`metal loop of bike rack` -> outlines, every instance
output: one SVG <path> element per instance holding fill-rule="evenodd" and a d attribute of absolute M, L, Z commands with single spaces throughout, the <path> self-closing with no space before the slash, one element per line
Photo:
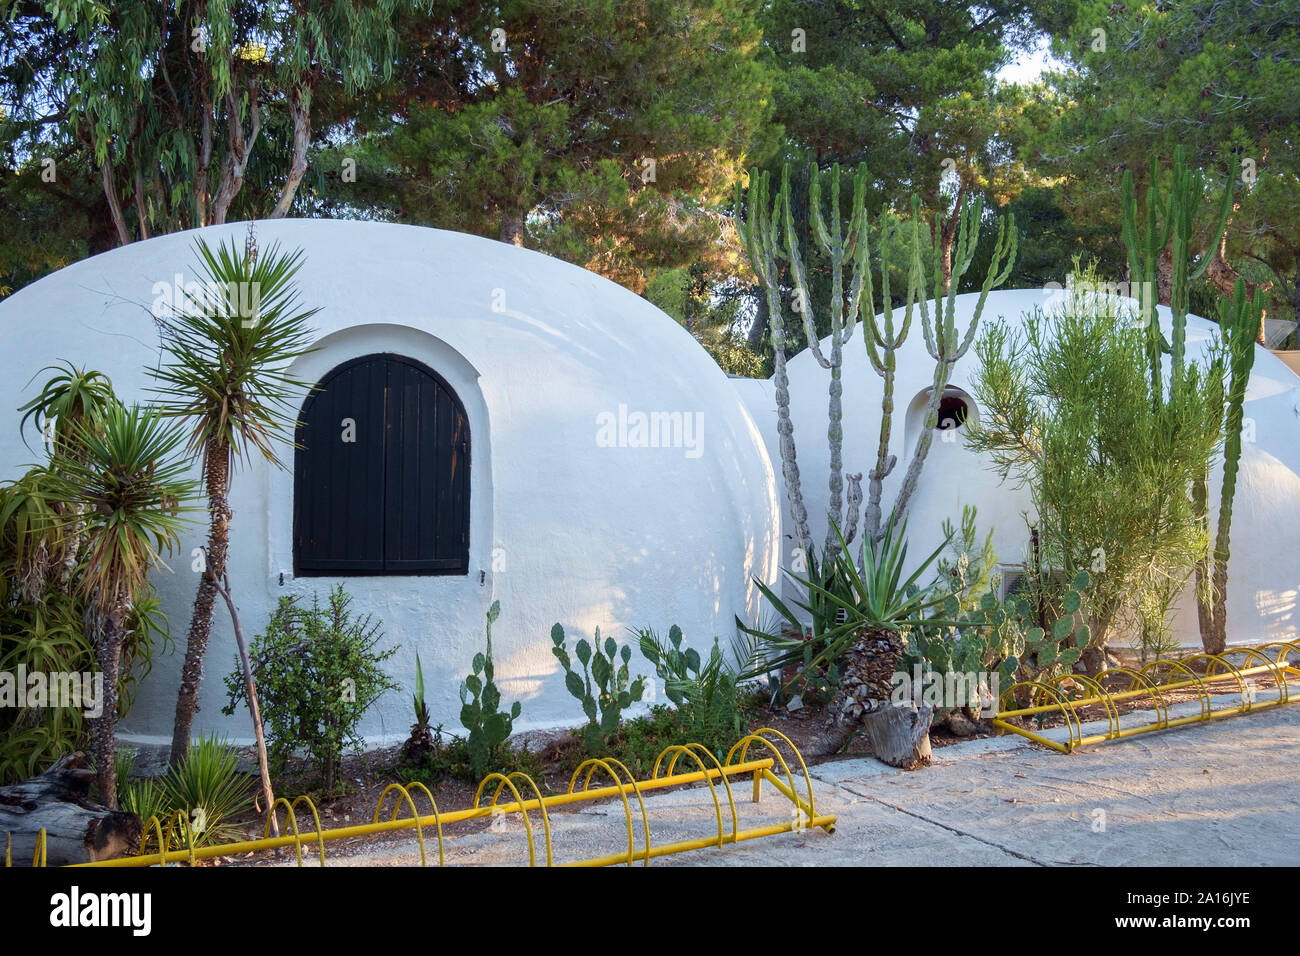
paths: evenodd
<path fill-rule="evenodd" d="M 1015 683 L 1000 695 L 999 712 L 991 721 L 1000 731 L 1014 733 L 1067 755 L 1080 747 L 1252 712 L 1296 702 L 1289 682 L 1300 677 L 1300 669 L 1288 660 L 1291 655 L 1300 655 L 1300 640 L 1229 648 L 1220 654 L 1196 653 L 1180 659 L 1156 659 L 1136 671 L 1120 666 L 1090 677 L 1078 674 L 1062 674 L 1043 681 L 1030 680 Z M 1199 713 L 1171 717 L 1171 694 L 1193 690 L 1199 703 Z M 1123 727 L 1120 704 L 1136 704 L 1134 711 L 1155 710 L 1155 721 Z M 1067 738 L 1063 742 L 1044 735 L 1041 723 L 1051 714 L 1063 719 Z M 1260 677 L 1272 679 L 1277 696 L 1260 699 L 1255 690 L 1254 679 Z M 1040 724 L 1037 732 L 1012 721 L 1037 716 Z M 1105 720 L 1105 731 L 1085 733 L 1085 724 Z M 1066 693 L 1066 682 L 1082 689 L 1080 696 Z M 1103 714 L 1084 714 L 1088 708 L 1099 708 Z"/>
<path fill-rule="evenodd" d="M 818 827 L 829 834 L 834 831 L 836 816 L 817 814 L 808 766 L 791 741 L 778 731 L 766 727 L 742 738 L 721 761 L 702 744 L 671 745 L 659 755 L 649 779 L 638 781 L 625 765 L 613 758 L 589 758 L 574 771 L 566 792 L 545 797 L 535 781 L 522 772 L 488 774 L 477 789 L 473 808 L 441 813 L 429 789 L 420 783 L 387 785 L 379 797 L 371 823 L 323 830 L 317 808 L 308 797 L 278 798 L 267 811 L 263 838 L 197 847 L 187 811 L 180 811 L 166 826 L 156 816 L 145 822 L 140 855 L 78 865 L 97 867 L 141 867 L 185 862 L 193 865 L 201 859 L 294 847 L 297 866 L 302 867 L 304 842 L 315 848 L 320 866 L 326 866 L 326 846 L 331 841 L 414 829 L 421 866 L 427 865 L 424 830 L 431 825 L 437 830 L 439 866 L 445 864 L 444 826 L 457 822 L 519 814 L 526 841 L 528 865 L 538 866 L 538 842 L 531 811 L 540 811 L 542 860 L 546 866 L 555 865 L 551 808 L 617 798 L 626 819 L 627 849 L 623 852 L 558 864 L 584 866 L 649 864 L 652 858 L 706 848 L 720 849 L 742 841 Z M 700 838 L 652 845 L 651 818 L 645 799 L 649 791 L 683 787 L 704 782 L 715 809 L 716 833 Z M 790 819 L 743 829 L 731 781 L 738 777 L 753 778 L 753 803 L 759 802 L 764 782 L 791 803 Z M 32 866 L 45 866 L 46 833 L 39 832 Z M 786 755 L 791 755 L 801 771 L 807 792 L 800 795 Z M 298 811 L 302 807 L 309 809 L 315 830 L 301 832 Z M 288 833 L 270 836 L 280 809 L 284 809 Z M 413 797 L 418 791 L 428 801 L 430 810 L 421 815 Z M 608 785 L 591 786 L 597 772 L 611 779 Z M 750 748 L 768 752 L 769 756 L 749 759 Z M 390 794 L 393 806 L 387 819 L 381 819 Z M 718 783 L 726 797 L 728 813 L 724 815 Z M 6 845 L 5 866 L 11 866 L 11 844 Z M 694 768 L 678 772 L 678 762 Z M 779 767 L 785 780 L 772 771 Z M 183 845 L 173 849 L 173 838 Z"/>

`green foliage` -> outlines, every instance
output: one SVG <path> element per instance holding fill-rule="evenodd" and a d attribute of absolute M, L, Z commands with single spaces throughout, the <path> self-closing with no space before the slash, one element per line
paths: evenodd
<path fill-rule="evenodd" d="M 672 625 L 666 644 L 649 628 L 637 631 L 641 653 L 653 664 L 667 696 L 676 708 L 678 729 L 693 742 L 701 743 L 720 756 L 742 735 L 743 727 L 739 690 L 735 675 L 726 661 L 716 638 L 708 659 L 704 661 L 695 649 L 682 646 L 683 636 L 679 626 Z"/>
<path fill-rule="evenodd" d="M 1286 92 L 1300 86 L 1300 64 L 1294 54 L 1300 42 L 1300 23 L 1289 6 L 1269 3 L 1222 4 L 1207 0 L 1168 3 L 1151 0 L 1121 4 L 1103 0 L 1087 0 L 1073 5 L 1064 29 L 1053 32 L 1053 52 L 1071 66 L 1051 78 L 1061 110 L 1048 141 L 1039 146 L 1046 175 L 1056 174 L 1056 187 L 1076 218 L 1119 224 L 1124 197 L 1114 189 L 1126 169 L 1153 185 L 1146 173 L 1152 157 L 1171 157 L 1178 146 L 1186 150 L 1189 167 L 1204 173 L 1213 200 L 1235 181 L 1240 183 L 1227 229 L 1217 227 L 1217 211 L 1208 204 L 1197 213 L 1192 248 L 1213 254 L 1226 231 L 1225 270 L 1206 285 L 1215 299 L 1231 296 L 1236 269 L 1250 282 L 1273 285 L 1265 291 L 1270 318 L 1295 318 L 1300 304 L 1300 229 L 1293 211 L 1300 207 L 1300 153 L 1292 147 L 1300 133 L 1300 103 Z M 1096 30 L 1104 30 L 1105 43 L 1097 44 Z M 1196 311 L 1212 317 L 1214 305 Z"/>
<path fill-rule="evenodd" d="M 104 604 L 115 606 L 118 675 L 116 685 L 105 688 L 107 716 L 114 719 L 128 713 L 139 681 L 149 672 L 155 647 L 169 643 L 166 617 L 146 575 L 173 545 L 187 496 L 193 491 L 169 456 L 175 445 L 151 412 L 122 407 L 103 374 L 66 365 L 55 373 L 20 411 L 46 441 L 47 460 L 15 480 L 0 485 L 0 671 L 89 674 L 101 669 L 87 620 L 104 619 Z M 0 781 L 10 782 L 35 775 L 63 754 L 89 749 L 88 722 L 81 707 L 5 707 L 0 718 Z"/>
<path fill-rule="evenodd" d="M 1139 317 L 1118 306 L 1114 297 L 1076 291 L 1096 282 L 1094 272 L 1086 268 L 1059 307 L 1027 316 L 1022 331 L 1000 324 L 988 327 L 976 347 L 981 361 L 972 388 L 984 414 L 966 429 L 969 446 L 988 455 L 999 475 L 1031 490 L 1042 552 L 1029 563 L 1048 581 L 1054 571 L 1070 581 L 1081 569 L 1093 574 L 1086 610 L 1093 646 L 1100 655 L 1115 628 L 1123 626 L 1143 612 L 1163 618 L 1170 606 L 1144 598 L 1175 593 L 1185 583 L 1208 544 L 1188 493 L 1218 444 L 1218 420 L 1222 407 L 1221 367 L 1216 356 L 1207 367 L 1188 366 L 1166 400 L 1157 402 L 1151 393 L 1146 336 Z"/>
<path fill-rule="evenodd" d="M 471 757 L 468 741 L 465 737 L 450 735 L 445 739 L 442 724 L 431 729 L 431 741 L 428 753 L 415 760 L 404 759 L 399 769 L 402 780 L 420 782 L 431 786 L 447 778 L 477 785 L 485 774 L 477 770 Z M 546 791 L 546 769 L 534 754 L 523 748 L 513 748 L 503 744 L 492 758 L 489 770 L 508 775 L 516 771 L 526 773 Z"/>
<path fill-rule="evenodd" d="M 172 822 L 172 845 L 187 846 L 191 839 L 195 848 L 229 841 L 240 832 L 230 821 L 253 806 L 251 780 L 239 771 L 237 752 L 223 740 L 213 735 L 192 742 L 181 762 L 167 771 L 160 783 L 166 813 L 173 817 L 180 811 L 188 823 Z M 146 791 L 131 796 L 145 810 L 157 796 Z"/>
<path fill-rule="evenodd" d="M 583 744 L 588 753 L 594 755 L 608 752 L 608 739 L 618 730 L 622 711 L 643 698 L 646 680 L 642 675 L 631 680 L 629 668 L 632 647 L 625 645 L 620 649 L 612 638 L 607 638 L 602 644 L 598 627 L 595 633 L 595 647 L 584 638 L 578 640 L 573 651 L 582 668 L 581 672 L 574 670 L 565 643 L 565 633 L 558 621 L 552 628 L 553 653 L 564 669 L 566 688 L 581 704 L 588 722 L 583 729 Z"/>
<path fill-rule="evenodd" d="M 936 580 L 932 588 L 940 588 L 958 600 L 960 610 L 964 612 L 972 609 L 997 582 L 997 558 L 993 543 L 993 530 L 990 529 L 982 544 L 978 543 L 977 524 L 977 508 L 966 504 L 963 508 L 959 529 L 948 519 L 944 519 L 942 526 L 943 536 L 949 541 L 948 552 L 936 560 Z"/>
<path fill-rule="evenodd" d="M 303 261 L 303 251 L 283 252 L 275 244 L 251 260 L 233 240 L 214 249 L 201 239 L 194 244 L 207 290 L 187 297 L 179 315 L 160 318 L 166 361 L 154 372 L 165 413 L 190 424 L 189 450 L 207 455 L 218 448 L 229 456 L 247 455 L 250 446 L 270 462 L 278 462 L 274 449 L 277 442 L 292 442 L 296 394 L 308 385 L 290 378 L 285 370 L 292 360 L 311 351 L 308 321 L 319 309 L 302 309 L 296 278 Z"/>
<path fill-rule="evenodd" d="M 603 274 L 640 294 L 651 272 L 704 260 L 721 267 L 734 247 L 717 210 L 741 174 L 751 142 L 771 138 L 766 126 L 771 109 L 764 72 L 754 57 L 759 37 L 755 5 L 713 0 L 592 0 L 559 8 L 543 0 L 509 0 L 492 5 L 403 5 L 396 22 L 405 41 L 381 105 L 371 97 L 351 99 L 347 105 L 366 116 L 359 131 L 320 158 L 316 182 L 325 210 L 475 233 L 534 247 Z M 356 158 L 356 182 L 346 182 L 334 172 L 347 157 Z M 473 42 L 427 42 L 429 37 L 473 38 Z M 653 176 L 642 160 L 655 160 Z"/>
<path fill-rule="evenodd" d="M 416 684 L 412 699 L 415 721 L 411 727 L 410 735 L 403 746 L 403 758 L 410 762 L 420 764 L 434 746 L 429 723 L 430 716 L 424 693 L 424 683 L 420 658 L 417 652 L 416 657 Z"/>
<path fill-rule="evenodd" d="M 494 769 L 501 761 L 504 744 L 513 731 L 513 721 L 521 715 L 521 704 L 517 701 L 512 704 L 508 712 L 500 709 L 501 695 L 495 684 L 491 642 L 491 626 L 500 614 L 499 601 L 494 601 L 486 614 L 486 653 L 476 653 L 472 663 L 472 673 L 466 677 L 460 689 L 461 709 L 460 720 L 468 732 L 467 751 L 475 776 L 481 778 Z"/>
<path fill-rule="evenodd" d="M 282 597 L 263 634 L 256 635 L 248 650 L 265 724 L 269 762 L 277 773 L 283 770 L 290 756 L 301 747 L 307 750 L 327 792 L 334 791 L 345 746 L 362 747 L 357 728 L 365 712 L 382 694 L 398 688 L 381 667 L 398 649 L 377 650 L 383 638 L 379 622 L 351 611 L 352 598 L 340 584 L 331 591 L 325 608 L 314 593 L 311 608 L 301 606 L 296 595 Z M 231 716 L 247 696 L 242 667 L 236 656 L 234 670 L 224 678 L 229 698 L 222 712 Z"/>
<path fill-rule="evenodd" d="M 786 575 L 812 597 L 823 599 L 843 612 L 843 622 L 825 631 L 818 646 L 810 652 L 801 635 L 801 619 L 773 590 L 755 578 L 756 585 L 786 625 L 778 632 L 750 628 L 737 619 L 737 627 L 757 641 L 754 667 L 739 676 L 743 679 L 793 664 L 799 666 L 801 679 L 815 679 L 819 670 L 829 670 L 865 629 L 902 632 L 918 626 L 941 627 L 959 623 L 939 613 L 946 610 L 951 589 L 922 590 L 917 583 L 947 548 L 950 539 L 946 539 L 905 578 L 907 563 L 906 523 L 897 528 L 890 521 L 878 542 L 863 540 L 860 563 L 854 561 L 841 535 L 841 550 L 835 555 L 835 574 L 848 585 L 848 594 L 842 597 L 810 579 L 798 577 L 786 570 Z M 810 604 L 796 600 L 796 606 L 810 612 Z"/>
<path fill-rule="evenodd" d="M 395 0 L 360 5 L 334 0 L 310 0 L 295 5 L 290 16 L 277 2 L 211 3 L 180 0 L 162 6 L 140 0 L 115 0 L 113 4 L 48 2 L 4 6 L 0 36 L 7 53 L 0 65 L 1 98 L 21 133 L 13 147 L 18 155 L 58 156 L 55 190 L 74 209 L 87 205 L 97 227 L 123 243 L 154 234 L 224 222 L 230 212 L 247 219 L 286 215 L 307 164 L 314 109 L 322 87 L 336 87 L 347 96 L 378 84 L 392 73 L 396 53 Z M 101 194 L 93 204 L 81 199 L 90 171 Z"/>

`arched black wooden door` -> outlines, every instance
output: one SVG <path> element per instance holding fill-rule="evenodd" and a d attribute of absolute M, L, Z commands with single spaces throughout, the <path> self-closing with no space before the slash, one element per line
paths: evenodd
<path fill-rule="evenodd" d="M 348 361 L 327 373 L 306 400 L 296 432 L 294 526 L 295 573 L 301 575 L 464 574 L 468 572 L 470 432 L 464 406 L 443 378 L 419 362 L 395 354 L 373 354 Z"/>

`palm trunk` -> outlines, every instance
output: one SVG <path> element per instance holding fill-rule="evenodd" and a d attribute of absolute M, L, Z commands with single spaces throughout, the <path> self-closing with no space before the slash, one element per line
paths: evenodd
<path fill-rule="evenodd" d="M 111 810 L 118 809 L 115 757 L 115 730 L 116 726 L 121 645 L 126 613 L 120 605 L 93 622 L 95 651 L 103 683 L 100 716 L 94 719 L 92 738 L 100 802 Z"/>
<path fill-rule="evenodd" d="M 198 693 L 201 681 L 203 660 L 212 625 L 215 600 L 218 592 L 217 583 L 225 574 L 229 539 L 229 522 L 231 515 L 228 500 L 230 461 L 230 447 L 223 442 L 216 441 L 209 444 L 205 451 L 205 482 L 209 498 L 210 527 L 206 559 L 207 565 L 199 583 L 187 640 L 187 645 L 176 709 L 169 765 L 178 766 L 188 749 L 194 716 L 198 710 Z"/>

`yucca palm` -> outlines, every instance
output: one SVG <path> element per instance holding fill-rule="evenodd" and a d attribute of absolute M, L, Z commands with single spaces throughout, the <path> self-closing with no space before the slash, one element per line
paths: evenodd
<path fill-rule="evenodd" d="M 805 591 L 809 600 L 792 602 L 806 612 L 828 616 L 837 614 L 844 619 L 814 635 L 816 647 L 809 655 L 804 638 L 786 633 L 802 634 L 802 624 L 798 615 L 769 587 L 756 579 L 757 586 L 784 623 L 780 633 L 739 626 L 760 643 L 753 671 L 741 676 L 750 677 L 792 664 L 801 665 L 804 675 L 833 665 L 867 634 L 900 633 L 919 626 L 940 627 L 957 625 L 936 611 L 947 606 L 950 593 L 918 587 L 916 584 L 947 547 L 951 534 L 904 579 L 907 560 L 906 522 L 899 528 L 890 522 L 877 542 L 864 541 L 856 562 L 838 528 L 833 529 L 842 546 L 825 570 L 827 582 L 785 574 Z"/>
<path fill-rule="evenodd" d="M 50 366 L 42 370 L 58 373 L 47 380 L 39 394 L 21 407 L 20 434 L 31 422 L 45 443 L 49 454 L 48 472 L 57 471 L 65 459 L 84 461 L 85 453 L 77 436 L 79 427 L 97 422 L 106 410 L 120 405 L 109 378 L 102 373 L 66 363 L 62 366 Z M 70 568 L 75 565 L 80 544 L 80 515 L 69 511 L 69 505 L 56 498 L 44 501 L 51 523 L 39 533 L 27 536 L 32 546 L 24 557 L 21 577 L 24 595 L 31 602 L 49 583 L 66 592 Z M 24 507 L 29 509 L 38 504 L 41 470 L 31 472 L 25 487 L 30 493 L 23 498 Z M 24 530 L 37 531 L 32 524 Z"/>
<path fill-rule="evenodd" d="M 276 442 L 290 440 L 296 418 L 289 398 L 306 385 L 292 379 L 286 372 L 291 361 L 311 350 L 307 320 L 319 310 L 302 308 L 294 279 L 304 259 L 301 250 L 285 254 L 276 244 L 259 256 L 254 249 L 240 250 L 234 241 L 212 249 L 200 238 L 195 247 L 208 287 L 219 294 L 188 296 L 180 315 L 160 319 L 166 357 L 155 373 L 163 413 L 190 425 L 187 449 L 200 457 L 210 519 L 205 568 L 196 593 L 177 702 L 170 762 L 175 767 L 187 752 L 219 582 L 225 578 L 231 513 L 228 496 L 235 460 L 255 452 L 277 465 Z"/>
<path fill-rule="evenodd" d="M 122 648 L 136 604 L 146 592 L 148 573 L 179 545 L 179 534 L 198 488 L 195 482 L 185 479 L 187 464 L 176 456 L 182 436 L 168 431 L 158 412 L 115 404 L 103 409 L 95 421 L 78 423 L 71 431 L 82 453 L 63 462 L 58 476 L 65 499 L 83 515 L 82 547 L 75 587 L 89 603 L 92 640 L 103 681 L 102 712 L 93 725 L 93 746 L 101 797 L 110 806 L 116 807 L 114 739 L 118 705 L 118 682 Z"/>

